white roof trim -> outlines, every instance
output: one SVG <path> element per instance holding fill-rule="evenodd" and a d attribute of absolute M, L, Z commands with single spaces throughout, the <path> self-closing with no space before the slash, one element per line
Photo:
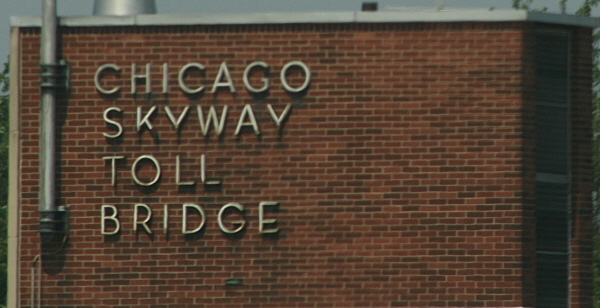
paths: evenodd
<path fill-rule="evenodd" d="M 524 21 L 590 27 L 600 27 L 600 18 L 587 17 L 516 10 L 478 10 L 467 9 L 454 11 L 390 11 L 368 12 L 328 12 L 306 13 L 264 13 L 230 14 L 180 15 L 164 15 L 108 16 L 60 17 L 60 25 L 68 27 L 137 26 L 184 25 L 222 25 L 255 24 L 342 23 L 397 23 L 420 22 L 509 22 Z M 41 27 L 40 17 L 11 17 L 11 27 Z"/>

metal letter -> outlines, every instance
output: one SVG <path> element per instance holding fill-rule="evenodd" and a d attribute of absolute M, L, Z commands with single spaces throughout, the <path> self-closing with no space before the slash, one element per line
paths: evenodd
<path fill-rule="evenodd" d="M 221 208 L 218 214 L 218 224 L 222 232 L 229 234 L 234 234 L 239 232 L 242 231 L 245 226 L 246 222 L 243 220 L 232 222 L 232 224 L 236 225 L 240 225 L 235 229 L 230 229 L 226 227 L 223 223 L 223 215 L 225 211 L 229 208 L 234 208 L 238 210 L 241 214 L 244 210 L 244 209 L 242 205 L 238 203 L 233 202 L 225 205 Z"/>
<path fill-rule="evenodd" d="M 281 125 L 283 121 L 288 115 L 292 107 L 292 104 L 287 104 L 286 107 L 282 113 L 278 118 L 271 104 L 267 104 L 267 108 L 272 119 L 280 130 L 283 127 Z"/>
<path fill-rule="evenodd" d="M 269 224 L 272 225 L 277 223 L 277 219 L 264 219 L 264 208 L 268 206 L 276 207 L 279 206 L 279 202 L 270 202 L 264 201 L 259 203 L 259 233 L 264 234 L 271 234 L 279 232 L 279 228 L 277 228 L 265 229 L 265 225 Z"/>
<path fill-rule="evenodd" d="M 116 186 L 116 161 L 120 159 L 124 159 L 126 157 L 122 156 L 106 156 L 108 157 L 103 157 L 103 160 L 111 160 L 111 184 L 112 186 Z"/>
<path fill-rule="evenodd" d="M 189 110 L 189 106 L 186 106 L 185 108 L 179 117 L 180 118 L 175 119 L 175 117 L 172 112 L 169 106 L 165 106 L 164 108 L 167 114 L 167 115 L 173 126 L 176 130 L 179 130 L 180 126 L 180 125 L 187 116 Z"/>
<path fill-rule="evenodd" d="M 204 90 L 204 86 L 200 86 L 196 89 L 192 89 L 186 86 L 184 80 L 184 78 L 188 69 L 195 68 L 202 72 L 204 72 L 204 68 L 205 69 L 203 65 L 198 63 L 189 63 L 180 69 L 178 76 L 178 83 L 180 88 L 184 93 L 189 94 L 197 94 L 203 91 Z"/>
<path fill-rule="evenodd" d="M 149 63 L 147 64 L 146 65 L 146 70 L 145 74 L 137 75 L 136 74 L 137 70 L 137 66 L 136 64 L 132 64 L 131 69 L 131 94 L 133 94 L 137 93 L 137 79 L 145 79 L 146 93 L 150 93 L 152 92 L 151 85 L 151 64 Z"/>
<path fill-rule="evenodd" d="M 120 113 L 123 111 L 119 108 L 117 107 L 110 107 L 105 110 L 105 111 L 103 115 L 104 121 L 108 123 L 117 127 L 117 131 L 115 134 L 103 133 L 104 136 L 111 139 L 118 138 L 123 134 L 123 129 L 122 125 L 118 122 L 111 120 L 108 116 L 110 112 L 115 111 Z"/>
<path fill-rule="evenodd" d="M 138 232 L 137 231 L 138 229 L 138 225 L 142 225 L 145 230 L 148 234 L 153 234 L 147 223 L 151 220 L 152 216 L 152 211 L 150 207 L 144 204 L 136 204 L 134 207 L 134 219 L 133 217 L 134 231 Z M 147 215 L 144 221 L 140 222 L 138 222 L 138 214 L 139 210 L 138 210 L 140 207 L 146 209 Z"/>
<path fill-rule="evenodd" d="M 207 136 L 210 130 L 210 126 L 212 122 L 212 124 L 218 137 L 223 133 L 224 127 L 227 119 L 228 107 L 229 106 L 225 105 L 221 114 L 221 118 L 220 122 L 217 116 L 217 113 L 214 106 L 210 106 L 208 114 L 205 121 L 203 111 L 201 106 L 197 106 L 198 117 L 203 136 Z"/>
<path fill-rule="evenodd" d="M 95 87 L 99 92 L 103 94 L 110 95 L 120 91 L 120 87 L 115 87 L 109 90 L 103 88 L 100 83 L 100 80 L 103 75 L 104 70 L 112 70 L 116 72 L 120 72 L 120 67 L 116 65 L 112 64 L 106 64 L 101 66 L 100 66 L 95 73 L 94 78 L 94 83 Z"/>
<path fill-rule="evenodd" d="M 116 207 L 112 205 L 102 205 L 101 208 L 101 234 L 104 235 L 114 235 L 120 232 L 120 222 L 118 218 L 117 219 L 118 213 L 118 211 Z M 112 221 L 115 223 L 115 230 L 111 231 L 111 232 L 106 230 L 106 222 L 107 220 Z M 106 212 L 105 209 L 111 209 L 112 211 L 112 216 L 106 216 Z"/>
<path fill-rule="evenodd" d="M 226 62 L 222 62 L 217 76 L 213 84 L 212 88 L 211 93 L 215 93 L 218 87 L 229 87 L 229 89 L 231 93 L 235 93 L 236 91 L 231 77 L 227 66 Z M 222 82 L 221 81 L 225 76 L 226 81 Z"/>
<path fill-rule="evenodd" d="M 176 157 L 176 184 L 180 186 L 190 186 L 195 184 L 195 181 L 181 182 L 181 174 L 180 157 L 178 154 Z"/>
<path fill-rule="evenodd" d="M 157 106 L 153 106 L 146 115 L 142 118 L 142 107 L 137 107 L 137 111 L 136 118 L 137 119 L 136 128 L 138 133 L 140 131 L 142 126 L 145 125 L 149 129 L 147 130 L 152 130 L 153 126 L 149 120 L 153 113 L 157 110 Z"/>
<path fill-rule="evenodd" d="M 135 183 L 141 186 L 151 186 L 157 183 L 161 176 L 161 168 L 159 163 L 154 156 L 150 155 L 143 155 L 139 157 L 138 157 L 134 163 L 133 163 L 131 171 L 132 175 L 132 177 Z M 146 159 L 151 161 L 154 165 L 156 169 L 156 174 L 153 180 L 149 182 L 145 183 L 141 182 L 137 176 L 136 171 L 138 163 L 144 159 Z"/>
<path fill-rule="evenodd" d="M 242 126 L 252 126 L 253 129 L 256 135 L 260 135 L 260 131 L 251 105 L 247 104 L 246 104 L 240 116 L 234 136 L 235 135 L 236 137 L 240 133 Z M 244 120 L 247 116 L 249 119 L 249 123 L 248 121 L 244 122 Z"/>
<path fill-rule="evenodd" d="M 182 234 L 193 234 L 199 232 L 204 227 L 206 220 L 206 218 L 203 209 L 198 205 L 190 203 L 185 203 L 187 204 L 183 204 L 182 223 Z M 202 219 L 200 224 L 196 229 L 192 230 L 187 230 L 187 208 L 191 208 L 196 210 L 200 215 Z"/>
<path fill-rule="evenodd" d="M 163 63 L 163 80 L 162 89 L 163 87 L 162 93 L 164 94 L 168 93 L 168 70 L 169 68 L 168 63 Z"/>
<path fill-rule="evenodd" d="M 243 81 L 245 86 L 248 91 L 254 93 L 259 93 L 264 92 L 268 90 L 270 85 L 270 79 L 265 77 L 266 78 L 262 78 L 263 83 L 263 87 L 257 89 L 253 87 L 252 86 L 249 81 L 249 75 L 251 72 L 253 68 L 258 66 L 264 68 L 266 74 L 268 74 L 269 66 L 265 62 L 259 61 L 255 61 L 246 67 L 245 72 L 244 70 Z"/>
<path fill-rule="evenodd" d="M 164 204 L 163 211 L 164 209 L 163 224 L 163 228 L 164 234 L 168 234 L 168 225 L 169 217 L 168 204 Z"/>
<path fill-rule="evenodd" d="M 201 156 L 201 182 L 206 185 L 220 185 L 222 181 L 218 180 L 207 181 L 206 174 L 206 156 L 207 155 L 203 154 Z"/>
<path fill-rule="evenodd" d="M 311 74 L 310 70 L 303 62 L 299 61 L 294 61 L 286 64 L 281 71 L 280 75 L 281 83 L 285 90 L 292 93 L 298 93 L 304 91 L 309 85 L 311 81 Z M 291 87 L 287 82 L 286 78 L 287 76 L 287 72 L 289 68 L 294 66 L 298 66 L 304 71 L 305 77 L 304 83 L 300 87 L 296 88 Z"/>

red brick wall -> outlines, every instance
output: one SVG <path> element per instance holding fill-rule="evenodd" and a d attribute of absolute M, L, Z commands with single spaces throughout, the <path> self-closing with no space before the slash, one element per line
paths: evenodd
<path fill-rule="evenodd" d="M 42 279 L 42 305 L 68 307 L 154 307 L 181 306 L 300 307 L 469 306 L 510 307 L 525 305 L 533 293 L 523 252 L 527 249 L 529 200 L 522 190 L 532 183 L 525 166 L 527 159 L 523 95 L 524 24 L 486 23 L 427 24 L 295 25 L 173 27 L 70 28 L 62 30 L 62 56 L 72 64 L 71 92 L 59 101 L 60 204 L 70 206 L 70 235 L 65 250 L 45 258 Z M 30 305 L 32 259 L 40 253 L 38 229 L 38 175 L 39 35 L 35 29 L 22 29 L 21 133 L 22 161 L 20 281 L 21 305 Z M 129 94 L 130 64 L 153 64 L 153 90 L 161 92 L 162 63 L 169 62 L 169 95 Z M 300 60 L 313 72 L 309 91 L 300 96 L 289 96 L 281 87 L 278 74 L 285 63 Z M 242 83 L 243 69 L 254 60 L 269 63 L 273 77 L 268 95 L 257 98 L 247 94 Z M 195 106 L 229 107 L 229 118 L 222 138 L 201 136 Z M 130 169 L 136 157 L 153 154 L 161 163 L 163 176 L 156 186 L 142 189 L 131 180 Z M 237 236 L 224 236 L 216 221 L 220 207 L 234 201 L 245 206 L 246 231 Z M 189 238 L 181 234 L 181 203 L 202 204 L 207 220 L 203 232 Z M 177 70 L 191 61 L 206 66 L 206 77 L 190 76 L 189 83 L 206 85 L 205 94 L 189 98 L 177 88 Z M 206 154 L 207 176 L 223 179 L 222 186 L 179 189 L 175 183 L 175 156 L 182 155 L 182 179 L 200 181 L 200 155 Z M 104 84 L 123 86 L 121 93 L 106 97 L 95 90 L 93 80 L 96 69 L 107 62 L 121 66 L 121 77 L 105 76 Z M 101 235 L 100 207 L 105 204 L 118 206 L 122 229 L 118 236 Z M 267 219 L 278 219 L 278 235 L 259 235 L 258 203 L 262 201 L 280 202 L 279 211 L 268 211 Z M 133 204 L 144 203 L 153 208 L 153 235 L 133 230 Z M 124 136 L 113 143 L 101 134 L 115 132 L 102 118 L 105 108 L 121 107 Z M 226 61 L 237 89 L 236 95 L 223 90 L 214 95 L 209 91 L 222 61 Z M 135 133 L 136 107 L 158 106 L 154 135 L 147 130 Z M 260 137 L 245 128 L 238 137 L 233 135 L 244 104 L 252 105 L 261 131 Z M 186 105 L 194 106 L 178 135 L 162 107 L 169 105 L 177 117 Z M 279 113 L 291 102 L 294 108 L 280 132 L 270 118 L 267 103 Z M 111 167 L 102 157 L 122 155 L 127 159 L 117 166 L 117 186 L 111 186 Z M 169 204 L 169 235 L 162 233 L 163 204 Z M 242 286 L 225 286 L 227 278 L 243 278 Z M 225 220 L 228 226 L 241 215 L 232 212 Z M 147 180 L 152 174 L 147 166 L 141 172 Z M 296 86 L 301 76 L 292 76 Z"/>

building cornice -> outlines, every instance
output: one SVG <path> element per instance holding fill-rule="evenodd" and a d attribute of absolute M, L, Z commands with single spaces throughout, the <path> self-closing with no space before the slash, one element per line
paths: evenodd
<path fill-rule="evenodd" d="M 395 11 L 361 12 L 271 13 L 221 14 L 179 15 L 164 15 L 104 16 L 60 17 L 60 25 L 66 27 L 90 27 L 123 26 L 202 25 L 229 25 L 252 24 L 313 24 L 336 23 L 411 23 L 452 22 L 531 22 L 588 27 L 600 27 L 600 18 L 538 12 L 532 12 L 521 10 L 481 10 L 465 9 L 452 11 Z M 11 27 L 41 27 L 41 17 L 11 17 Z"/>

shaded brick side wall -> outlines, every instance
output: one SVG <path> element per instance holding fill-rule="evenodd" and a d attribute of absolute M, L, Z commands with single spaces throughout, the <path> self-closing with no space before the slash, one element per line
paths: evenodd
<path fill-rule="evenodd" d="M 62 54 L 72 65 L 72 91 L 59 101 L 60 203 L 71 207 L 71 233 L 65 250 L 44 259 L 42 306 L 48 307 L 165 307 L 176 304 L 187 307 L 274 307 L 457 306 L 512 307 L 525 305 L 527 279 L 523 278 L 524 205 L 524 182 L 523 102 L 523 24 L 478 24 L 335 25 L 206 27 L 82 28 L 62 29 Z M 31 262 L 40 251 L 37 230 L 38 171 L 39 37 L 36 29 L 22 29 L 21 131 L 22 163 L 20 284 L 21 305 L 30 305 Z M 301 60 L 312 70 L 312 82 L 305 94 L 290 97 L 281 87 L 278 75 L 286 62 Z M 242 76 L 245 66 L 254 61 L 264 61 L 271 66 L 272 78 L 269 94 L 254 98 L 243 89 Z M 130 167 L 140 155 L 152 155 L 161 162 L 162 178 L 151 188 L 140 187 L 132 181 Z M 218 209 L 232 201 L 244 205 L 245 231 L 236 236 L 224 236 L 217 224 Z M 201 133 L 196 108 L 214 106 L 220 112 L 226 104 L 230 113 L 221 139 L 212 131 L 206 139 Z M 204 231 L 189 237 L 181 234 L 181 203 L 199 203 L 207 216 Z M 189 74 L 188 84 L 206 86 L 205 94 L 186 97 L 177 86 L 177 71 L 190 61 L 204 64 L 207 75 Z M 137 63 L 141 74 L 146 63 L 152 63 L 154 95 L 130 94 L 130 64 Z M 122 86 L 118 95 L 102 95 L 95 90 L 93 80 L 96 69 L 107 62 L 121 66 L 121 75 L 109 74 L 102 80 L 105 87 Z M 262 201 L 280 202 L 278 211 L 268 210 L 267 219 L 277 219 L 278 235 L 259 235 L 258 203 Z M 117 206 L 122 229 L 118 236 L 101 235 L 101 205 Z M 134 233 L 133 205 L 146 204 L 153 210 L 152 236 L 141 228 Z M 224 89 L 209 93 L 222 61 L 226 61 L 237 89 L 234 95 Z M 247 126 L 236 137 L 234 133 L 245 104 L 252 105 L 262 135 L 258 136 Z M 121 107 L 122 116 L 110 116 L 124 125 L 124 135 L 113 142 L 102 135 L 116 131 L 102 119 L 108 107 Z M 145 112 L 158 105 L 153 133 L 146 129 L 136 134 L 136 109 L 141 106 Z M 190 114 L 177 133 L 163 108 L 169 106 L 176 117 L 191 104 Z M 280 131 L 269 115 L 268 103 L 279 115 L 289 103 L 294 107 Z M 224 180 L 220 187 L 201 186 L 201 155 L 206 154 L 206 176 Z M 105 156 L 126 156 L 117 165 L 117 186 L 111 186 L 111 167 Z M 195 187 L 176 187 L 176 155 L 181 156 L 181 181 L 196 180 Z M 162 66 L 169 63 L 169 94 L 161 95 Z M 142 165 L 139 175 L 146 182 L 153 177 L 152 166 Z M 241 215 L 231 211 L 224 222 L 230 228 Z M 169 211 L 168 234 L 162 232 L 165 203 Z M 243 286 L 225 286 L 227 278 L 243 278 Z M 587 162 L 580 167 L 582 182 L 588 180 Z M 298 87 L 303 76 L 293 73 L 289 81 Z M 589 256 L 584 252 L 578 264 L 587 266 Z M 587 125 L 575 130 L 585 139 Z M 189 215 L 190 224 L 198 223 L 198 216 Z M 259 87 L 260 73 L 250 80 Z M 584 193 L 573 198 L 586 202 Z M 589 111 L 586 106 L 574 118 Z M 587 214 L 575 214 L 584 221 Z"/>
<path fill-rule="evenodd" d="M 535 213 L 536 197 L 536 155 L 535 151 L 536 147 L 536 88 L 535 41 L 536 25 L 527 24 L 524 27 L 523 35 L 522 64 L 523 79 L 521 84 L 522 88 L 522 137 L 524 141 L 522 145 L 523 154 L 522 161 L 522 175 L 523 179 L 522 196 L 522 217 L 523 221 L 522 228 L 522 264 L 523 274 L 522 278 L 523 288 L 523 300 L 522 305 L 525 307 L 535 307 L 536 295 L 536 223 Z"/>
<path fill-rule="evenodd" d="M 527 25 L 524 34 L 523 72 L 525 76 L 535 76 L 535 36 L 536 32 L 569 31 L 571 40 L 570 53 L 571 68 L 569 74 L 571 95 L 570 99 L 571 153 L 571 212 L 570 264 L 571 268 L 569 285 L 570 307 L 589 307 L 593 306 L 592 273 L 593 230 L 591 193 L 593 180 L 592 159 L 592 134 L 591 120 L 592 110 L 591 75 L 592 59 L 591 55 L 592 37 L 589 29 L 575 28 L 564 28 L 553 26 Z M 523 246 L 524 292 L 523 305 L 527 307 L 535 307 L 535 301 L 535 179 L 536 175 L 535 164 L 535 94 L 536 86 L 534 77 L 526 77 L 523 81 L 523 93 L 524 103 L 523 114 L 524 160 L 523 172 L 524 177 Z"/>
<path fill-rule="evenodd" d="M 593 303 L 593 296 L 592 292 L 593 278 L 592 272 L 593 244 L 592 240 L 593 226 L 591 195 L 593 179 L 592 161 L 592 103 L 592 94 L 590 88 L 592 77 L 592 58 L 590 57 L 592 45 L 592 35 L 590 29 L 577 29 L 572 32 L 572 73 L 571 77 L 572 87 L 572 108 L 571 113 L 572 137 L 572 180 L 573 184 L 571 201 L 572 205 L 572 216 L 573 220 L 571 246 L 571 301 L 572 307 L 591 307 Z"/>

